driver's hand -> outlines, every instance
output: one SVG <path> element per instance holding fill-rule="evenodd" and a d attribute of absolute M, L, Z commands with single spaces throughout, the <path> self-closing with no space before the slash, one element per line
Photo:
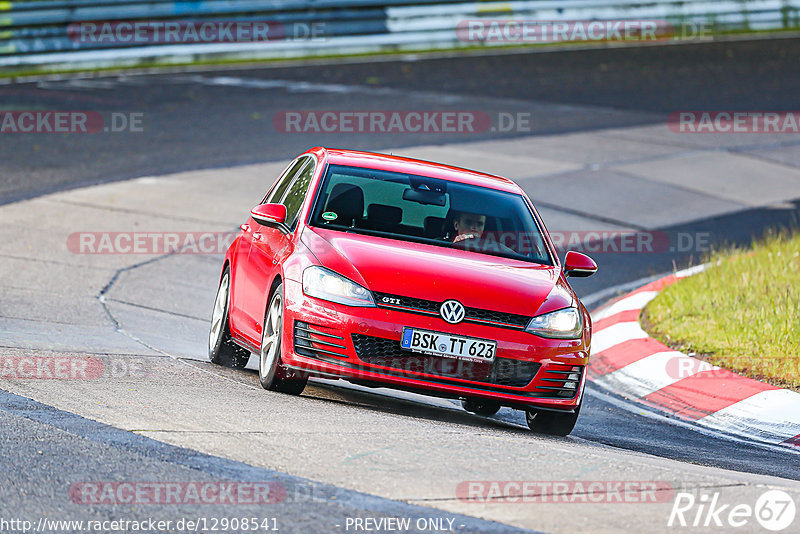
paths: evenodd
<path fill-rule="evenodd" d="M 462 241 L 466 239 L 473 239 L 477 237 L 475 234 L 462 234 L 458 235 L 454 238 L 453 243 L 456 243 Z"/>

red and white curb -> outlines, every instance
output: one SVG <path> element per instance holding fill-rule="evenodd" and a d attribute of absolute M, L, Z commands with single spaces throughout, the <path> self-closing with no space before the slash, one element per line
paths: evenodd
<path fill-rule="evenodd" d="M 593 313 L 592 359 L 588 379 L 608 390 L 706 428 L 734 434 L 762 442 L 800 448 L 800 394 L 736 374 L 674 350 L 650 337 L 641 327 L 638 320 L 641 309 L 657 295 L 660 290 L 682 278 L 703 270 L 703 265 L 667 276 L 645 285 L 612 302 Z"/>

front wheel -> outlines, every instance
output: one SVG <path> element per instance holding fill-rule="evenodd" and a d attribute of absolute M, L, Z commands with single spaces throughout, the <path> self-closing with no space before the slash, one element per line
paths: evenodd
<path fill-rule="evenodd" d="M 303 391 L 307 382 L 307 376 L 300 376 L 283 366 L 281 358 L 281 343 L 283 327 L 283 318 L 284 312 L 282 283 L 274 291 L 266 315 L 262 332 L 262 338 L 259 356 L 259 377 L 261 385 L 265 389 L 298 395 Z"/>
<path fill-rule="evenodd" d="M 573 413 L 562 413 L 547 411 L 526 410 L 526 419 L 529 427 L 533 432 L 557 436 L 567 436 L 573 430 L 578 418 L 580 410 L 580 404 Z"/>
<path fill-rule="evenodd" d="M 209 358 L 212 363 L 241 369 L 246 366 L 250 357 L 250 352 L 234 343 L 229 329 L 229 309 L 230 277 L 229 268 L 226 267 L 219 286 L 214 305 L 209 333 Z"/>

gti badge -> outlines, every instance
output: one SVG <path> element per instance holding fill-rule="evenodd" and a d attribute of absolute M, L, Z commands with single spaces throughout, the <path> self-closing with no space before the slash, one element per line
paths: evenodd
<path fill-rule="evenodd" d="M 465 308 L 461 303 L 455 300 L 447 300 L 440 306 L 440 315 L 445 321 L 451 324 L 456 324 L 462 321 L 465 316 Z"/>

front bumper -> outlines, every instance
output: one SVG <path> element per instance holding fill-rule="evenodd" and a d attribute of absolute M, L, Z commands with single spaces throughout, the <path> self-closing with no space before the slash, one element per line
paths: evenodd
<path fill-rule="evenodd" d="M 286 279 L 284 285 L 285 297 L 284 336 L 282 342 L 284 349 L 283 360 L 286 365 L 321 376 L 344 378 L 361 383 L 416 391 L 444 397 L 476 397 L 492 399 L 506 405 L 521 408 L 538 408 L 572 411 L 580 404 L 585 381 L 588 353 L 584 340 L 557 340 L 541 338 L 520 330 L 477 324 L 450 325 L 438 317 L 390 309 L 349 307 L 305 296 L 298 282 Z M 498 344 L 495 361 L 491 364 L 420 355 L 399 348 L 403 326 L 466 336 L 496 340 Z"/>

